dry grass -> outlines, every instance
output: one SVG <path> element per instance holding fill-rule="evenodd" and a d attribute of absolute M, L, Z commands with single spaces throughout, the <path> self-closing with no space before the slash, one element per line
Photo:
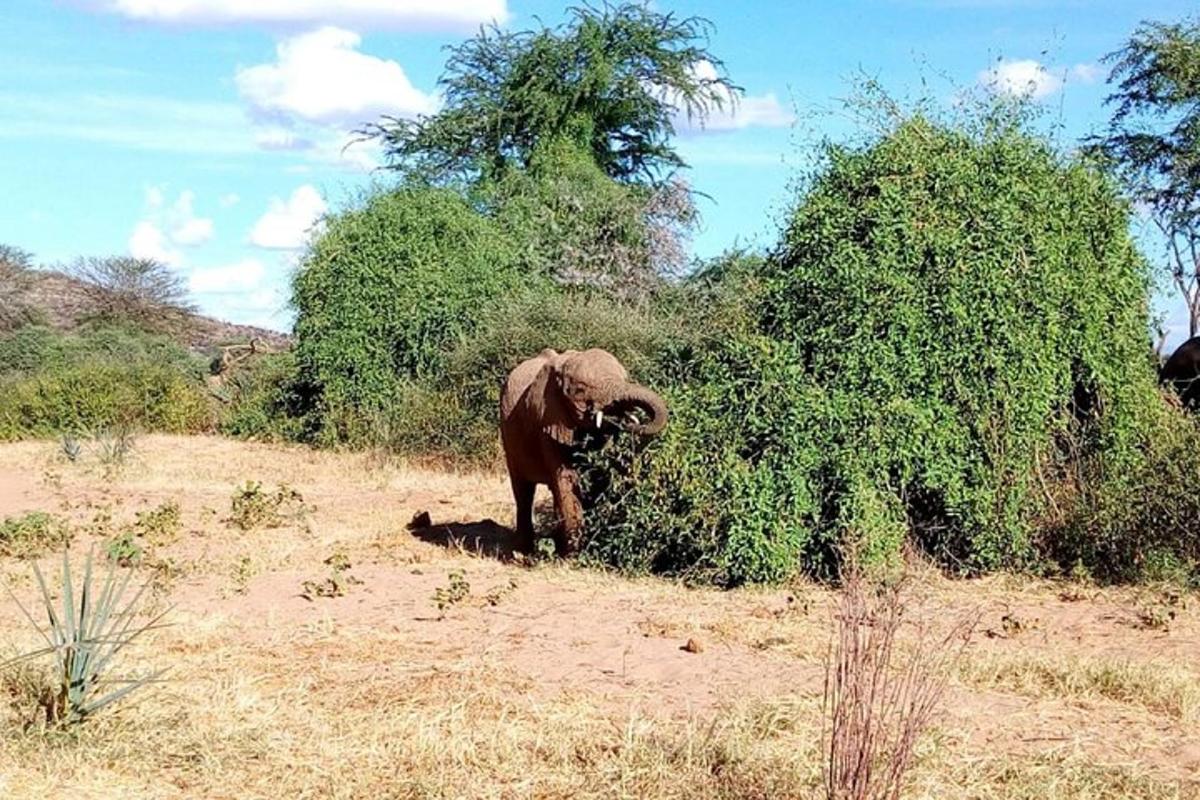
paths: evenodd
<path fill-rule="evenodd" d="M 129 702 L 68 733 L 45 728 L 34 710 L 45 679 L 32 669 L 0 674 L 0 797 L 271 798 L 822 798 L 821 656 L 830 635 L 832 593 L 815 586 L 717 592 L 547 563 L 524 567 L 417 540 L 404 527 L 415 511 L 428 510 L 436 521 L 510 520 L 507 482 L 497 474 L 450 474 L 358 456 L 199 438 L 149 437 L 113 483 L 88 464 L 63 464 L 50 442 L 0 446 L 0 518 L 46 508 L 72 521 L 82 548 L 103 538 L 84 529 L 100 510 L 111 510 L 111 527 L 128 526 L 167 503 L 178 503 L 178 530 L 161 538 L 140 575 L 158 580 L 157 607 L 174 604 L 173 627 L 150 632 L 121 666 L 133 674 L 169 665 L 170 681 L 133 694 Z M 951 684 L 952 711 L 917 742 L 906 798 L 1200 799 L 1190 764 L 1200 769 L 1200 742 L 1194 722 L 1196 680 L 1182 654 L 1197 652 L 1200 629 L 1191 605 L 1174 620 L 1169 637 L 1110 620 L 1131 597 L 1060 602 L 1059 587 L 1005 577 L 967 584 L 929 575 L 915 617 L 943 622 L 983 600 L 1041 622 L 1020 638 L 977 641 Z M 237 530 L 226 522 L 233 490 L 251 480 L 297 488 L 309 513 L 276 529 Z M 303 581 L 327 575 L 332 553 L 343 553 L 362 582 L 340 597 L 299 598 Z M 0 603 L 0 661 L 37 643 L 13 611 Z M 453 571 L 463 573 L 473 595 L 440 619 L 432 598 Z M 24 598 L 35 591 L 24 563 L 0 557 L 0 580 Z M 1090 735 L 1046 744 L 1036 738 L 1082 723 Z M 700 654 L 680 649 L 693 636 L 706 645 Z M 511 584 L 494 605 L 488 593 Z"/>
<path fill-rule="evenodd" d="M 1138 663 L 1127 659 L 1026 655 L 991 655 L 967 659 L 959 664 L 959 678 L 968 685 L 1000 689 L 1032 697 L 1051 697 L 1087 701 L 1101 699 L 1134 706 L 1166 715 L 1181 722 L 1196 721 L 1200 710 L 1200 676 L 1183 665 L 1172 662 Z"/>

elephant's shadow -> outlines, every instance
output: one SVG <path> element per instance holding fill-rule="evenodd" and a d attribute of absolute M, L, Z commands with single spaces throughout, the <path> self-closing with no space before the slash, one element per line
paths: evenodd
<path fill-rule="evenodd" d="M 516 534 L 512 528 L 498 523 L 490 518 L 475 521 L 431 522 L 425 526 L 416 520 L 407 527 L 413 536 L 425 542 L 451 550 L 461 551 L 506 562 L 518 561 L 522 555 L 515 550 Z M 541 536 L 549 536 L 557 523 L 551 503 L 544 503 L 535 508 L 535 526 Z"/>

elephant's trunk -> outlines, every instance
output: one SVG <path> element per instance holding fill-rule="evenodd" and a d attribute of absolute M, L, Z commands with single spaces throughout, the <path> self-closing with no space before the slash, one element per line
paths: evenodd
<path fill-rule="evenodd" d="M 665 402 L 657 393 L 637 384 L 630 383 L 623 386 L 615 393 L 612 400 L 606 409 L 605 414 L 615 414 L 619 417 L 633 408 L 640 408 L 650 416 L 647 422 L 627 426 L 626 430 L 637 435 L 654 436 L 664 428 L 668 419 L 668 412 Z"/>

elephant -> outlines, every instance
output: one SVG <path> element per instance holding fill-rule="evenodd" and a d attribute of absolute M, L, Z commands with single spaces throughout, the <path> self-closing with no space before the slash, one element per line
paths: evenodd
<path fill-rule="evenodd" d="M 630 381 L 626 368 L 610 353 L 600 349 L 557 351 L 548 349 L 514 367 L 504 383 L 500 406 L 501 437 L 516 508 L 516 551 L 531 552 L 535 544 L 532 513 L 536 484 L 549 485 L 559 523 L 554 539 L 557 554 L 569 556 L 580 549 L 584 510 L 575 458 L 584 450 L 622 430 L 640 436 L 656 436 L 667 424 L 668 412 L 664 400 L 652 390 Z M 649 416 L 645 422 L 637 418 L 636 409 Z"/>
<path fill-rule="evenodd" d="M 1194 410 L 1200 407 L 1200 335 L 1187 340 L 1168 358 L 1161 368 L 1159 378 L 1161 383 L 1171 383 L 1185 407 Z"/>

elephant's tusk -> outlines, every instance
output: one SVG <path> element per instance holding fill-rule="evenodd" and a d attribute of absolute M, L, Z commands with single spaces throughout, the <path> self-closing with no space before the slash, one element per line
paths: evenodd
<path fill-rule="evenodd" d="M 597 410 L 595 414 L 595 425 L 597 429 L 602 428 L 603 418 L 603 410 Z"/>

